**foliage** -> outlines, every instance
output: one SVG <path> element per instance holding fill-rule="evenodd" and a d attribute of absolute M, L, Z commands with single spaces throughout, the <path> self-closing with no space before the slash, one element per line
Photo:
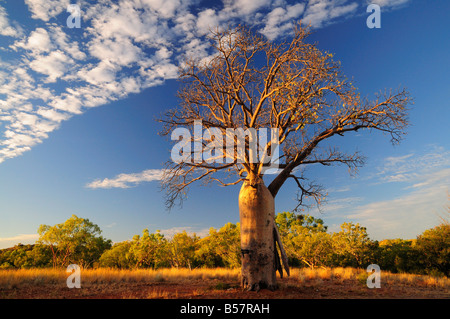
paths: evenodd
<path fill-rule="evenodd" d="M 194 266 L 196 266 L 196 260 L 195 256 L 196 244 L 199 239 L 194 233 L 192 237 L 185 231 L 175 234 L 168 244 L 167 252 L 169 257 L 170 266 L 178 268 L 179 267 L 185 267 L 190 269 Z"/>
<path fill-rule="evenodd" d="M 392 239 L 388 239 L 379 242 L 379 247 L 377 263 L 381 269 L 389 269 L 391 272 L 396 273 L 403 272 L 414 273 L 419 271 L 419 266 L 417 262 L 420 256 L 419 252 L 414 248 L 414 240 Z"/>
<path fill-rule="evenodd" d="M 450 226 L 447 222 L 428 230 L 427 230 L 417 238 L 415 249 L 420 253 L 422 266 L 424 269 L 433 270 L 444 275 L 449 276 L 450 274 Z"/>
<path fill-rule="evenodd" d="M 199 244 L 198 255 L 199 257 L 206 265 L 211 267 L 218 266 L 228 267 L 232 268 L 240 266 L 240 227 L 239 223 L 236 224 L 228 223 L 218 230 L 211 228 L 207 237 L 201 240 Z"/>
<path fill-rule="evenodd" d="M 328 264 L 328 260 L 331 252 L 331 236 L 326 232 L 316 229 L 309 229 L 305 227 L 297 225 L 294 225 L 287 238 L 287 244 L 285 247 L 288 252 L 294 257 L 301 261 L 311 268 L 322 267 Z"/>
<path fill-rule="evenodd" d="M 115 243 L 111 249 L 107 250 L 103 253 L 99 259 L 99 266 L 103 267 L 107 267 L 125 269 L 133 268 L 136 263 L 136 261 L 133 254 L 130 253 L 132 243 L 129 241 L 125 241 L 123 242 Z"/>
<path fill-rule="evenodd" d="M 19 244 L 13 247 L 3 250 L 0 254 L 0 269 L 30 268 L 39 268 L 48 267 L 51 263 L 52 258 L 51 251 L 47 246 L 42 245 L 38 244 L 32 245 L 25 245 Z"/>
<path fill-rule="evenodd" d="M 53 267 L 62 266 L 66 266 L 72 263 L 77 264 L 82 267 L 88 267 L 92 265 L 94 261 L 98 260 L 103 252 L 111 247 L 111 241 L 107 240 L 100 236 L 101 231 L 98 225 L 94 224 L 87 219 L 77 217 L 78 216 L 74 215 L 63 223 L 52 226 L 46 225 L 41 225 L 38 230 L 40 236 L 38 242 L 40 244 L 48 245 L 52 252 L 52 259 Z"/>
<path fill-rule="evenodd" d="M 304 215 L 300 214 L 298 215 L 294 213 L 290 212 L 284 212 L 276 215 L 275 219 L 279 232 L 282 237 L 287 235 L 292 227 L 297 226 L 301 226 L 309 230 L 320 231 L 327 232 L 327 226 L 325 226 L 323 220 L 314 217 L 310 215 Z"/>
<path fill-rule="evenodd" d="M 153 268 L 157 268 L 162 265 L 168 265 L 164 260 L 165 250 L 166 252 L 167 241 L 163 234 L 158 231 L 152 234 L 149 233 L 148 229 L 144 229 L 142 235 L 143 236 L 136 235 L 134 236 L 132 241 L 131 241 L 129 250 L 126 254 L 133 260 L 135 268 L 149 267 Z"/>
<path fill-rule="evenodd" d="M 275 221 L 277 225 L 287 253 L 291 265 L 299 264 L 299 261 L 304 264 L 312 268 L 326 265 L 328 257 L 331 251 L 331 238 L 327 232 L 327 226 L 324 226 L 322 220 L 309 215 L 299 215 L 289 212 L 284 212 L 277 215 Z"/>
<path fill-rule="evenodd" d="M 167 238 L 158 231 L 151 233 L 145 228 L 141 235 L 135 235 L 131 240 L 115 243 L 111 248 L 111 241 L 99 236 L 101 232 L 100 228 L 86 219 L 79 218 L 74 215 L 64 223 L 51 226 L 41 225 L 39 229 L 41 237 L 35 245 L 25 245 L 19 244 L 11 248 L 0 250 L 0 269 L 64 267 L 69 263 L 76 263 L 84 267 L 106 267 L 124 269 L 149 268 L 157 269 L 170 267 L 191 269 L 203 267 L 214 268 L 218 267 L 235 268 L 240 267 L 240 224 L 227 223 L 220 229 L 211 228 L 208 235 L 202 238 L 184 231 Z M 445 223 L 425 231 L 414 240 L 388 239 L 379 242 L 370 239 L 365 227 L 350 222 L 342 223 L 340 232 L 329 232 L 322 219 L 307 215 L 301 215 L 290 212 L 283 212 L 276 215 L 275 221 L 291 265 L 307 267 L 311 269 L 329 267 L 352 267 L 363 268 L 372 263 L 378 264 L 383 271 L 414 273 L 449 276 L 450 262 L 450 225 Z"/>
<path fill-rule="evenodd" d="M 334 265 L 335 264 L 342 266 L 363 267 L 372 263 L 375 263 L 373 253 L 375 251 L 378 244 L 369 239 L 365 226 L 364 228 L 358 224 L 344 222 L 341 226 L 341 231 L 332 235 Z"/>

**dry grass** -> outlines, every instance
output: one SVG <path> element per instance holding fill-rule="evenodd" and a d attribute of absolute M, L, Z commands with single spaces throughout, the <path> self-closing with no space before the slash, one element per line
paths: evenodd
<path fill-rule="evenodd" d="M 337 268 L 320 268 L 312 269 L 308 268 L 294 269 L 292 274 L 294 277 L 298 277 L 299 281 L 303 283 L 307 282 L 312 283 L 322 282 L 325 280 L 332 280 L 338 282 L 342 282 L 345 280 L 357 280 L 359 276 L 363 270 L 352 268 L 345 268 L 339 267 Z"/>
<path fill-rule="evenodd" d="M 161 289 L 154 289 L 145 297 L 148 299 L 168 299 L 169 297 L 169 292 Z"/>
<path fill-rule="evenodd" d="M 110 283 L 115 283 L 119 284 L 126 283 L 143 283 L 180 282 L 196 280 L 209 280 L 213 279 L 228 280 L 237 280 L 240 274 L 240 270 L 236 269 L 214 268 L 216 269 L 195 269 L 191 270 L 182 268 L 172 268 L 156 270 L 148 269 L 125 270 L 105 268 L 97 269 L 85 269 L 81 271 L 81 280 L 83 285 L 88 285 Z M 8 289 L 20 287 L 24 285 L 36 285 L 61 283 L 65 284 L 69 274 L 62 269 L 21 269 L 17 270 L 0 270 L 0 288 L 4 288 Z"/>
<path fill-rule="evenodd" d="M 407 285 L 422 287 L 433 287 L 446 288 L 450 288 L 450 278 L 444 277 L 435 277 L 426 275 L 404 274 L 406 273 L 400 274 L 385 273 L 383 277 L 384 277 L 386 282 L 392 284 L 401 283 Z"/>
<path fill-rule="evenodd" d="M 239 280 L 240 269 L 229 269 L 223 268 L 205 269 L 207 268 L 189 270 L 184 268 L 171 268 L 155 270 L 151 269 L 122 270 L 118 269 L 102 268 L 97 269 L 85 269 L 81 271 L 83 285 L 90 284 L 115 283 L 177 283 L 195 280 L 211 280 L 215 279 L 224 281 Z M 18 270 L 0 270 L 0 288 L 12 288 L 19 287 L 23 285 L 35 285 L 61 283 L 65 283 L 68 276 L 64 269 L 20 269 Z M 304 268 L 297 268 L 291 269 L 291 277 L 298 278 L 299 282 L 321 282 L 329 280 L 340 282 L 347 280 L 360 280 L 368 277 L 365 269 L 345 268 L 339 267 L 337 268 L 318 268 L 314 269 Z M 382 271 L 381 276 L 383 283 L 400 283 L 410 285 L 416 285 L 426 287 L 450 287 L 450 279 L 445 277 L 440 278 L 429 276 L 401 273 L 403 274 L 394 274 Z"/>
<path fill-rule="evenodd" d="M 323 281 L 331 281 L 341 283 L 347 280 L 350 281 L 358 281 L 365 285 L 368 274 L 364 269 L 348 268 L 338 267 L 336 268 L 323 268 L 311 269 L 307 268 L 297 269 L 293 269 L 292 276 L 298 278 L 300 283 L 319 284 L 323 283 Z M 381 270 L 381 282 L 388 285 L 396 285 L 400 284 L 405 285 L 421 287 L 431 287 L 450 288 L 450 278 L 444 277 L 435 277 L 424 275 L 409 274 L 405 273 L 395 274 Z"/>
<path fill-rule="evenodd" d="M 5 289 L 17 288 L 23 285 L 34 285 L 53 284 L 61 281 L 65 282 L 67 275 L 63 270 L 51 269 L 22 269 L 18 270 L 0 270 L 0 288 L 7 288 Z"/>
<path fill-rule="evenodd" d="M 162 269 L 156 270 L 148 269 L 126 270 L 100 268 L 81 270 L 81 289 L 67 289 L 66 281 L 69 274 L 63 269 L 38 269 L 0 270 L 0 298 L 142 298 L 161 299 L 184 298 L 202 298 L 227 296 L 233 298 L 255 298 L 255 296 L 239 289 L 240 275 L 240 269 L 227 269 L 223 268 L 207 269 Z M 368 289 L 366 285 L 368 274 L 365 269 L 345 268 L 320 268 L 316 269 L 300 268 L 292 268 L 290 277 L 279 279 L 280 289 L 276 294 L 268 295 L 269 298 L 279 297 L 292 298 L 343 298 L 350 296 L 358 298 L 377 297 L 392 297 L 431 296 L 441 298 L 449 298 L 450 284 L 450 278 L 439 278 L 430 276 L 407 274 L 397 274 L 381 271 L 381 285 L 383 289 Z"/>

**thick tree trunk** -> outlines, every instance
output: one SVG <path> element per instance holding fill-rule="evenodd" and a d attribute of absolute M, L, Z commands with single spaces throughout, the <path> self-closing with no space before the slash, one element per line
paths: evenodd
<path fill-rule="evenodd" d="M 241 282 L 244 289 L 251 290 L 258 290 L 264 288 L 273 290 L 277 288 L 276 279 L 276 271 L 279 264 L 279 259 L 277 263 L 277 253 L 275 249 L 274 230 L 274 199 L 262 180 L 252 186 L 247 180 L 243 184 L 239 196 L 239 208 L 240 214 L 242 266 L 241 273 Z"/>

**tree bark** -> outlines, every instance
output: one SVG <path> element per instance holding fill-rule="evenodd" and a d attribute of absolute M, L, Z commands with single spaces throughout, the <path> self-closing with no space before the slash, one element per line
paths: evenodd
<path fill-rule="evenodd" d="M 263 288 L 273 290 L 277 288 L 276 279 L 276 269 L 277 271 L 274 232 L 275 223 L 274 218 L 275 209 L 274 202 L 274 198 L 264 184 L 262 180 L 256 183 L 244 182 L 240 191 L 239 198 L 240 223 L 241 231 L 241 255 L 242 259 L 241 278 L 242 287 L 247 290 L 258 291 Z"/>

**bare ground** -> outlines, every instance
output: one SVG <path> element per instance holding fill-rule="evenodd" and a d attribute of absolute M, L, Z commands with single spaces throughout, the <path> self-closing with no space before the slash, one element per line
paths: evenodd
<path fill-rule="evenodd" d="M 256 292 L 245 291 L 240 288 L 238 279 L 200 279 L 182 280 L 178 282 L 166 281 L 149 283 L 149 282 L 94 282 L 81 283 L 81 288 L 68 288 L 65 281 L 40 283 L 36 282 L 18 285 L 0 286 L 0 299 L 374 299 L 450 299 L 450 287 L 446 284 L 435 285 L 419 281 L 406 281 L 393 279 L 391 274 L 390 279 L 381 282 L 381 288 L 368 289 L 364 280 L 358 279 L 326 278 L 315 278 L 299 280 L 299 278 L 293 277 L 278 278 L 279 289 L 275 291 L 263 290 Z"/>

